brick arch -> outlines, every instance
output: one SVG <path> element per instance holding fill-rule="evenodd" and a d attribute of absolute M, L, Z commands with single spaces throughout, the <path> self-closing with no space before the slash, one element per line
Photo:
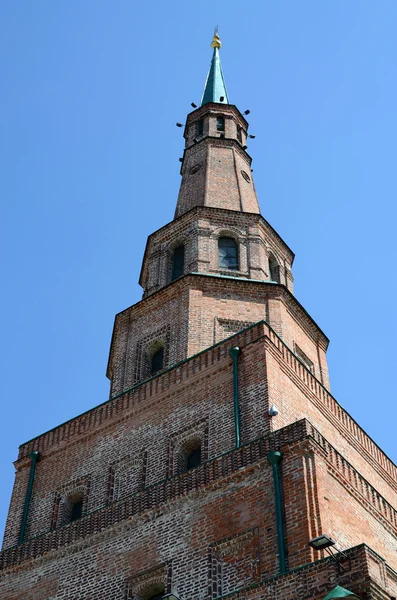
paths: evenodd
<path fill-rule="evenodd" d="M 190 453 L 200 447 L 202 454 L 203 459 L 204 441 L 204 437 L 203 432 L 195 432 L 190 436 L 180 441 L 174 448 L 173 466 L 173 470 L 174 474 L 186 472 L 187 464 L 187 460 Z"/>
<path fill-rule="evenodd" d="M 221 237 L 231 237 L 235 239 L 239 243 L 244 243 L 246 236 L 245 231 L 237 227 L 233 226 L 229 226 L 225 227 L 218 227 L 212 231 L 211 236 L 217 240 Z"/>
<path fill-rule="evenodd" d="M 269 276 L 270 279 L 279 283 L 281 283 L 281 276 L 282 262 L 273 251 L 270 250 L 268 253 Z"/>
<path fill-rule="evenodd" d="M 164 251 L 165 257 L 165 282 L 171 282 L 173 260 L 174 252 L 179 246 L 184 246 L 184 258 L 185 268 L 186 270 L 187 259 L 189 252 L 190 248 L 187 236 L 182 235 L 171 241 L 167 244 Z"/>
<path fill-rule="evenodd" d="M 236 243 L 238 248 L 238 256 L 239 266 L 238 271 L 247 271 L 247 239 L 246 232 L 234 226 L 228 226 L 226 227 L 219 227 L 214 230 L 211 235 L 212 246 L 211 253 L 213 257 L 213 270 L 219 271 L 218 260 L 218 242 L 220 238 L 224 237 L 233 239 Z"/>
<path fill-rule="evenodd" d="M 165 594 L 170 591 L 170 575 L 171 577 L 170 565 L 167 570 L 167 565 L 164 564 L 160 566 L 132 577 L 127 580 L 125 598 L 127 600 L 149 600 L 153 595 L 161 593 Z"/>

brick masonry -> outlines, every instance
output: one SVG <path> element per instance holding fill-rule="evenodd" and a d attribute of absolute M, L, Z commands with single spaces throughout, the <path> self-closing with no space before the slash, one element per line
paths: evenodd
<path fill-rule="evenodd" d="M 107 373 L 111 383 L 110 400 L 22 445 L 15 463 L 16 475 L 0 560 L 0 598 L 6 600 L 150 600 L 154 595 L 172 593 L 182 600 L 230 597 L 247 600 L 321 599 L 337 584 L 350 588 L 364 599 L 389 600 L 397 595 L 397 468 L 330 394 L 326 353 L 329 340 L 293 295 L 292 252 L 260 214 L 246 146 L 248 123 L 235 106 L 210 103 L 190 114 L 186 122 L 182 180 L 175 219 L 148 238 L 140 276 L 144 299 L 116 316 Z M 286 573 L 282 573 L 276 512 L 275 474 L 267 458 L 269 451 L 280 451 L 282 459 L 278 469 Z M 329 534 L 346 553 L 342 569 L 307 542 L 322 533 Z M 218 239 L 226 236 L 235 241 L 238 257 L 237 270 L 219 268 Z M 39 453 L 23 544 L 18 544 L 33 450 Z M 238 360 L 238 396 L 242 446 L 235 447 L 235 374 L 230 349 L 237 346 L 242 350 Z M 174 251 L 183 244 L 184 262 L 181 276 L 172 282 Z M 164 352 L 161 371 L 152 376 L 152 357 L 160 348 Z M 199 465 L 187 470 L 190 453 L 201 452 Z M 71 520 L 75 503 L 80 506 L 82 517 Z M 278 413 L 270 417 L 270 406 L 275 405 Z M 224 128 L 219 131 L 218 118 L 223 117 Z"/>

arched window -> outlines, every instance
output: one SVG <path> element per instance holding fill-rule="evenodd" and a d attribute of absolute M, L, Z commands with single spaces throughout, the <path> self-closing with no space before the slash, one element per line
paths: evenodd
<path fill-rule="evenodd" d="M 186 467 L 188 471 L 194 468 L 199 466 L 201 462 L 201 446 L 200 446 L 196 448 L 190 451 L 190 452 L 187 456 L 187 463 Z"/>
<path fill-rule="evenodd" d="M 225 120 L 223 116 L 219 116 L 216 120 L 217 127 L 217 131 L 222 132 L 226 131 L 225 130 Z"/>
<path fill-rule="evenodd" d="M 220 269 L 231 270 L 238 270 L 238 247 L 236 242 L 233 238 L 227 237 L 221 237 L 218 241 L 218 265 Z"/>
<path fill-rule="evenodd" d="M 273 255 L 269 255 L 269 268 L 270 280 L 275 282 L 280 283 L 279 270 L 279 266 L 276 260 Z"/>
<path fill-rule="evenodd" d="M 162 347 L 157 350 L 154 353 L 151 358 L 151 374 L 153 375 L 164 368 L 164 347 Z"/>
<path fill-rule="evenodd" d="M 179 245 L 174 251 L 172 260 L 172 264 L 171 281 L 173 281 L 178 278 L 182 276 L 184 272 L 184 258 L 185 252 L 184 245 Z"/>

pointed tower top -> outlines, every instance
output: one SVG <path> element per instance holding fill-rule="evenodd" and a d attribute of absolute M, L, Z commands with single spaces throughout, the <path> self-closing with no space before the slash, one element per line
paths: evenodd
<path fill-rule="evenodd" d="M 216 27 L 214 33 L 211 45 L 213 49 L 213 55 L 205 86 L 201 104 L 201 106 L 209 102 L 228 104 L 228 98 L 219 55 L 219 50 L 222 44 L 218 32 L 218 27 Z"/>

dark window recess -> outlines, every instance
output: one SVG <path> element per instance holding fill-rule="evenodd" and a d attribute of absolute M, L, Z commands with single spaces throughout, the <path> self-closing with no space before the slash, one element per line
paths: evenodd
<path fill-rule="evenodd" d="M 184 258 L 185 250 L 183 245 L 176 247 L 173 256 L 172 265 L 171 282 L 183 275 L 184 271 Z"/>
<path fill-rule="evenodd" d="M 81 518 L 82 517 L 83 501 L 84 500 L 79 500 L 72 503 L 70 515 L 70 521 L 72 522 L 77 520 Z"/>
<path fill-rule="evenodd" d="M 233 238 L 223 237 L 219 238 L 218 245 L 218 264 L 220 269 L 233 270 L 238 270 L 238 249 L 236 241 Z"/>
<path fill-rule="evenodd" d="M 164 348 L 159 348 L 153 355 L 151 361 L 151 373 L 152 375 L 163 369 L 164 363 Z"/>
<path fill-rule="evenodd" d="M 271 255 L 269 257 L 269 268 L 270 280 L 279 283 L 280 281 L 279 270 L 279 266 L 275 258 Z"/>
<path fill-rule="evenodd" d="M 196 135 L 198 136 L 202 136 L 204 132 L 204 123 L 203 119 L 200 119 L 197 123 Z"/>
<path fill-rule="evenodd" d="M 224 132 L 225 130 L 225 122 L 224 117 L 217 117 L 216 123 L 217 125 L 217 131 Z"/>
<path fill-rule="evenodd" d="M 201 462 L 201 448 L 199 447 L 190 452 L 190 453 L 187 457 L 187 463 L 186 467 L 188 471 L 189 470 L 199 466 Z"/>
<path fill-rule="evenodd" d="M 150 596 L 149 600 L 160 600 L 162 599 L 164 595 L 164 590 L 163 592 L 157 593 L 151 596 Z"/>
<path fill-rule="evenodd" d="M 237 138 L 240 143 L 242 143 L 242 131 L 241 127 L 237 127 Z"/>

